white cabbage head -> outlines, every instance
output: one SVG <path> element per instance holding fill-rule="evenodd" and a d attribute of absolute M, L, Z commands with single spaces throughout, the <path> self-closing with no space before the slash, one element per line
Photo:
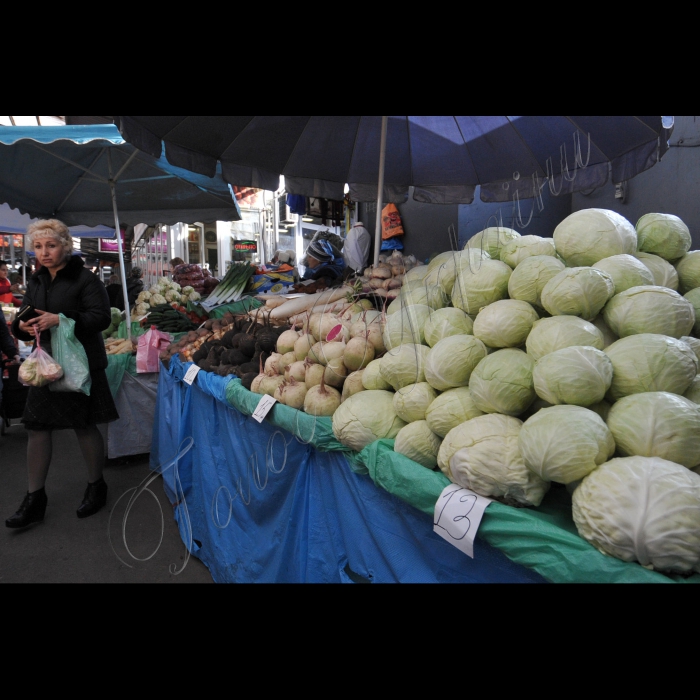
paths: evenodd
<path fill-rule="evenodd" d="M 529 257 L 534 256 L 556 256 L 556 249 L 553 239 L 534 235 L 525 235 L 510 241 L 504 246 L 501 252 L 500 259 L 512 268 L 516 268 L 517 265 Z"/>
<path fill-rule="evenodd" d="M 635 228 L 626 218 L 611 210 L 591 208 L 577 211 L 566 217 L 554 230 L 553 237 L 557 252 L 570 267 L 591 266 L 603 258 L 619 254 L 634 254 L 637 249 L 637 234 Z"/>
<path fill-rule="evenodd" d="M 696 336 L 700 336 L 700 287 L 696 287 L 685 294 L 684 298 L 692 304 L 695 314 L 695 322 L 693 327 L 693 331 Z"/>
<path fill-rule="evenodd" d="M 461 267 L 456 277 L 451 293 L 451 299 L 453 306 L 473 316 L 477 314 L 482 307 L 508 296 L 508 282 L 512 272 L 511 268 L 499 260 L 483 259 L 478 266 Z"/>
<path fill-rule="evenodd" d="M 692 348 L 695 353 L 700 363 L 700 339 L 692 336 L 682 336 L 680 339 L 681 341 L 686 343 Z"/>
<path fill-rule="evenodd" d="M 664 286 L 677 291 L 679 287 L 679 283 L 678 274 L 675 267 L 669 262 L 659 256 L 654 254 L 637 251 L 634 256 L 641 261 L 652 273 L 654 280 L 653 284 L 657 286 Z"/>
<path fill-rule="evenodd" d="M 690 468 L 700 465 L 700 406 L 689 399 L 669 392 L 644 392 L 630 395 L 622 398 L 613 404 L 609 412 L 607 422 L 615 440 L 618 454 L 622 456 L 633 456 L 660 457 Z"/>
<path fill-rule="evenodd" d="M 493 352 L 480 361 L 471 374 L 469 385 L 475 405 L 486 413 L 500 413 L 512 416 L 520 416 L 532 403 L 536 397 L 534 389 L 532 374 L 535 362 L 530 356 L 521 350 L 513 348 L 507 348 Z"/>
<path fill-rule="evenodd" d="M 525 301 L 537 307 L 541 307 L 541 294 L 544 287 L 550 279 L 560 272 L 565 269 L 565 265 L 558 258 L 547 255 L 539 255 L 526 258 L 518 264 L 509 278 L 508 291 L 510 298 Z"/>
<path fill-rule="evenodd" d="M 401 309 L 411 305 L 425 305 L 433 309 L 437 309 L 447 306 L 449 300 L 448 296 L 438 284 L 424 284 L 412 283 L 411 285 L 403 286 L 398 296 L 391 302 L 387 308 L 387 315 L 392 315 Z"/>
<path fill-rule="evenodd" d="M 597 316 L 614 293 L 614 283 L 612 277 L 607 273 L 592 267 L 570 267 L 563 270 L 549 280 L 541 291 L 541 303 L 544 309 L 553 315 L 568 315 L 577 316 L 589 321 Z"/>
<path fill-rule="evenodd" d="M 601 332 L 603 339 L 603 349 L 607 348 L 611 344 L 619 339 L 619 338 L 606 323 L 603 316 L 600 314 L 590 322 Z"/>
<path fill-rule="evenodd" d="M 364 368 L 362 376 L 362 384 L 365 390 L 391 390 L 392 388 L 391 384 L 382 378 L 380 371 L 380 359 L 373 360 Z"/>
<path fill-rule="evenodd" d="M 355 451 L 359 451 L 377 439 L 388 438 L 394 438 L 399 431 L 406 423 L 395 414 L 393 407 L 393 393 L 388 391 L 374 390 L 366 390 L 353 395 L 340 404 L 333 414 L 332 419 L 332 428 L 334 435 L 339 442 Z"/>
<path fill-rule="evenodd" d="M 463 251 L 459 251 L 451 252 L 443 261 L 439 266 L 432 268 L 430 274 L 425 278 L 425 282 L 431 284 L 438 284 L 447 295 L 450 295 L 453 287 L 455 278 L 459 270 L 463 268 L 469 269 L 471 268 L 478 269 L 482 260 L 490 258 L 488 253 L 479 249 L 472 249 L 468 248 Z"/>
<path fill-rule="evenodd" d="M 662 213 L 650 213 L 644 215 L 637 221 L 636 228 L 638 239 L 638 250 L 657 255 L 667 260 L 675 260 L 683 256 L 690 249 L 692 242 L 691 234 L 687 226 L 678 216 Z"/>
<path fill-rule="evenodd" d="M 484 496 L 498 499 L 512 505 L 525 506 L 539 506 L 550 485 L 525 466 L 518 445 L 519 432 L 523 424 L 519 419 L 501 414 L 488 414 L 468 421 L 453 429 L 443 441 L 443 445 L 449 440 L 448 446 L 438 454 L 438 463 L 442 470 L 453 482 Z"/>
<path fill-rule="evenodd" d="M 572 494 L 572 516 L 580 536 L 604 553 L 627 562 L 637 562 L 643 566 L 669 573 L 688 573 L 700 570 L 700 476 L 682 466 L 658 457 L 631 456 L 613 459 L 603 464 L 584 479 Z"/>
<path fill-rule="evenodd" d="M 613 365 L 608 356 L 601 350 L 588 346 L 570 346 L 542 356 L 536 363 L 533 372 L 533 380 L 534 388 L 538 396 L 552 405 L 570 404 L 586 407 L 602 402 L 611 385 L 613 373 Z"/>
<path fill-rule="evenodd" d="M 539 320 L 539 316 L 536 310 L 528 302 L 512 299 L 502 299 L 494 302 L 483 308 L 477 315 L 473 324 L 473 334 L 486 345 L 493 348 L 517 347 L 524 344 L 535 322 Z"/>
<path fill-rule="evenodd" d="M 566 347 L 587 345 L 602 350 L 604 346 L 603 334 L 593 323 L 574 316 L 554 316 L 540 319 L 534 323 L 531 331 L 526 340 L 526 351 L 534 360 L 538 360 L 547 354 Z"/>
<path fill-rule="evenodd" d="M 421 304 L 406 306 L 387 317 L 382 336 L 386 349 L 392 349 L 404 343 L 424 344 L 425 340 L 424 330 L 426 322 L 430 316 L 431 310 L 429 306 Z"/>
<path fill-rule="evenodd" d="M 401 419 L 408 423 L 425 419 L 426 412 L 431 403 L 437 398 L 438 394 L 426 381 L 407 385 L 398 389 L 394 395 L 393 400 L 393 406 L 396 413 Z"/>
<path fill-rule="evenodd" d="M 442 338 L 454 335 L 473 334 L 473 320 L 463 311 L 453 307 L 446 307 L 433 311 L 425 323 L 424 330 L 425 341 L 431 348 Z"/>
<path fill-rule="evenodd" d="M 415 281 L 420 282 L 429 274 L 430 268 L 426 265 L 420 264 L 422 265 L 417 265 L 404 273 L 404 285 Z"/>
<path fill-rule="evenodd" d="M 614 286 L 614 294 L 618 294 L 634 286 L 649 285 L 655 285 L 654 277 L 650 270 L 636 257 L 628 254 L 621 254 L 602 259 L 592 266 L 609 274 L 613 280 Z"/>
<path fill-rule="evenodd" d="M 608 395 L 608 400 L 615 401 L 631 394 L 647 392 L 665 391 L 682 395 L 698 373 L 698 359 L 693 350 L 688 344 L 674 338 L 659 334 L 638 334 L 622 338 L 604 349 L 613 366 L 613 377 Z"/>
<path fill-rule="evenodd" d="M 466 386 L 449 389 L 438 395 L 427 409 L 425 416 L 429 428 L 440 437 L 444 438 L 451 429 L 468 420 L 484 414 L 484 412 L 477 408 L 473 401 L 470 389 Z"/>
<path fill-rule="evenodd" d="M 679 291 L 685 293 L 699 286 L 700 286 L 700 250 L 692 250 L 685 254 L 680 260 L 676 261 L 675 266 L 679 279 Z"/>
<path fill-rule="evenodd" d="M 487 356 L 487 349 L 483 342 L 472 335 L 454 335 L 441 339 L 427 353 L 424 370 L 425 374 L 425 380 L 434 388 L 439 391 L 444 391 L 454 387 L 465 386 L 469 384 L 471 374 L 480 361 Z"/>
<path fill-rule="evenodd" d="M 430 430 L 425 420 L 417 420 L 406 425 L 399 431 L 395 438 L 394 451 L 401 454 L 432 470 L 437 464 L 437 457 L 442 439 Z"/>
<path fill-rule="evenodd" d="M 677 338 L 690 333 L 695 322 L 695 313 L 692 303 L 678 293 L 668 288 L 651 285 L 634 287 L 614 296 L 603 310 L 603 318 L 613 332 L 621 338 L 634 334 L 649 333 L 661 334 Z"/>
<path fill-rule="evenodd" d="M 545 480 L 566 484 L 581 479 L 611 457 L 615 450 L 615 443 L 611 432 L 601 417 L 595 412 L 583 407 L 571 405 L 558 405 L 540 410 L 525 421 L 520 433 L 519 446 L 526 466 Z"/>
<path fill-rule="evenodd" d="M 415 344 L 405 343 L 386 352 L 380 359 L 379 371 L 382 378 L 391 385 L 395 391 L 407 385 L 426 381 L 425 372 L 426 361 L 429 350 L 426 346 Z"/>
<path fill-rule="evenodd" d="M 698 375 L 691 383 L 686 391 L 683 396 L 697 404 L 700 404 L 700 375 Z"/>
<path fill-rule="evenodd" d="M 520 234 L 515 230 L 505 227 L 489 227 L 476 234 L 467 241 L 465 248 L 479 249 L 487 252 L 493 259 L 498 260 L 506 244 L 515 239 L 520 238 Z"/>

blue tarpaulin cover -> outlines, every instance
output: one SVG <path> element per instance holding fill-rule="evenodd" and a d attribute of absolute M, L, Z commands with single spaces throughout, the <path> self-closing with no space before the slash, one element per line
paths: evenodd
<path fill-rule="evenodd" d="M 375 485 L 369 476 L 354 473 L 342 451 L 322 451 L 265 421 L 261 424 L 225 403 L 227 385 L 234 379 L 200 371 L 191 388 L 180 380 L 188 366 L 176 360 L 160 376 L 151 458 L 152 469 L 162 468 L 166 492 L 173 504 L 182 539 L 207 566 L 216 582 L 300 582 L 337 583 L 364 580 L 375 582 L 544 582 L 538 574 L 509 560 L 502 552 L 477 539 L 473 561 L 432 531 L 432 518 Z M 179 444 L 186 445 L 189 436 L 195 444 L 175 465 L 169 466 Z"/>

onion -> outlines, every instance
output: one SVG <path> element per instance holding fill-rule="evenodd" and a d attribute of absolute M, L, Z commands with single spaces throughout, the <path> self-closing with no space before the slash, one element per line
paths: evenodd
<path fill-rule="evenodd" d="M 341 403 L 341 394 L 336 388 L 325 386 L 323 381 L 317 386 L 310 387 L 307 392 L 304 401 L 304 411 L 310 415 L 319 416 L 331 416 Z"/>
<path fill-rule="evenodd" d="M 348 370 L 352 372 L 362 369 L 374 359 L 375 355 L 375 349 L 373 344 L 365 337 L 358 335 L 350 340 L 346 346 L 343 355 L 343 361 Z"/>

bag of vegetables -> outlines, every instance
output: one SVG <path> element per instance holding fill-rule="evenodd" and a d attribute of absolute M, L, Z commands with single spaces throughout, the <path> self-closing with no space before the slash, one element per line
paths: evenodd
<path fill-rule="evenodd" d="M 35 387 L 40 387 L 60 379 L 63 375 L 63 369 L 46 351 L 41 348 L 39 335 L 37 333 L 36 340 L 36 347 L 22 364 L 18 372 L 19 381 L 26 386 Z"/>

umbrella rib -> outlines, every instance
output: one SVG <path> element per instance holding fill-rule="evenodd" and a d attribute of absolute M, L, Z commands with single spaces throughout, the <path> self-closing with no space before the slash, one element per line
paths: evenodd
<path fill-rule="evenodd" d="M 97 180 L 89 180 L 89 181 L 102 183 L 106 181 L 91 170 L 105 151 L 104 148 L 98 153 L 90 165 L 89 169 L 79 166 L 71 161 L 54 154 L 35 143 L 34 144 L 36 147 L 58 158 L 85 170 L 85 173 L 81 174 L 73 186 L 54 211 L 59 212 L 81 183 L 88 180 L 85 179 L 88 174 L 97 178 Z"/>

